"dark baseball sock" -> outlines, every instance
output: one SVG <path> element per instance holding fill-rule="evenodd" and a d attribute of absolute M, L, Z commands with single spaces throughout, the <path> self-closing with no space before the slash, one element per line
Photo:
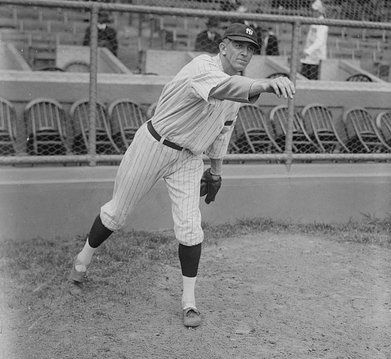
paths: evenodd
<path fill-rule="evenodd" d="M 198 268 L 201 255 L 201 243 L 194 246 L 185 246 L 179 243 L 178 252 L 179 258 L 181 266 L 182 275 L 186 277 L 196 277 L 198 272 Z"/>
<path fill-rule="evenodd" d="M 95 220 L 92 226 L 91 230 L 89 234 L 88 241 L 89 245 L 93 248 L 98 248 L 113 232 L 103 225 L 99 215 L 98 215 Z"/>

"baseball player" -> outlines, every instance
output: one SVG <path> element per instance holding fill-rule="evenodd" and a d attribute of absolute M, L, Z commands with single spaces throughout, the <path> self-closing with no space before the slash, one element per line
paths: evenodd
<path fill-rule="evenodd" d="M 165 181 L 171 201 L 175 235 L 179 243 L 178 253 L 182 275 L 182 305 L 184 326 L 195 327 L 201 324 L 201 315 L 196 305 L 195 294 L 195 287 L 201 254 L 201 246 L 204 236 L 201 226 L 201 215 L 199 207 L 200 195 L 205 197 L 206 204 L 213 202 L 221 185 L 222 163 L 236 119 L 237 113 L 241 103 L 254 103 L 262 92 L 274 93 L 279 97 L 292 98 L 295 92 L 294 84 L 286 77 L 267 80 L 255 80 L 237 75 L 246 68 L 258 44 L 255 30 L 242 23 L 233 23 L 227 29 L 220 44 L 220 53 L 214 56 L 205 54 L 198 56 L 188 64 L 164 87 L 153 117 L 146 123 L 140 127 L 125 154 L 117 172 L 112 199 L 101 207 L 100 214 L 96 217 L 82 251 L 74 259 L 70 279 L 78 284 L 85 280 L 87 270 L 96 249 L 115 231 L 123 226 L 127 217 L 145 194 L 161 179 Z M 204 152 L 210 159 L 210 167 L 204 171 L 202 156 Z"/>

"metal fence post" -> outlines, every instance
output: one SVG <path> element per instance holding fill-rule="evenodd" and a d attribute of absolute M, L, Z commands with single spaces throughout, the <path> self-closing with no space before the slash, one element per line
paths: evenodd
<path fill-rule="evenodd" d="M 97 75 L 98 53 L 98 28 L 97 30 L 98 13 L 99 7 L 94 3 L 91 8 L 90 21 L 90 71 L 89 94 L 89 148 L 88 150 L 90 158 L 89 165 L 94 167 L 96 164 L 96 119 L 97 89 Z"/>
<path fill-rule="evenodd" d="M 300 35 L 301 25 L 300 21 L 295 21 L 292 25 L 292 46 L 290 66 L 290 78 L 296 87 L 296 76 L 298 65 L 299 53 L 298 55 L 299 47 L 299 41 Z M 291 167 L 292 161 L 292 149 L 293 129 L 293 125 L 295 108 L 295 104 L 294 99 L 288 99 L 288 119 L 286 136 L 285 151 L 286 156 L 287 154 L 286 165 L 287 171 L 289 172 Z"/>

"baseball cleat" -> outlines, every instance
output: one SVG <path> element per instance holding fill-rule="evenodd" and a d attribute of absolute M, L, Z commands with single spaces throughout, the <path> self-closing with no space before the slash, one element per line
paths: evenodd
<path fill-rule="evenodd" d="M 201 313 L 195 308 L 190 307 L 183 310 L 183 317 L 184 325 L 187 327 L 196 327 L 200 325 L 201 323 Z"/>
<path fill-rule="evenodd" d="M 87 267 L 85 267 L 86 270 L 84 271 L 80 271 L 76 270 L 76 266 L 78 265 L 83 266 L 83 265 L 77 258 L 78 256 L 76 255 L 73 262 L 71 273 L 69 278 L 75 282 L 83 283 L 86 280 L 87 274 Z"/>

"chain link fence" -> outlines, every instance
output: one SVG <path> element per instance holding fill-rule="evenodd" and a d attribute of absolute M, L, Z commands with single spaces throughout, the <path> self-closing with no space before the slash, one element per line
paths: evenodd
<path fill-rule="evenodd" d="M 175 7 L 183 8 L 213 10 L 222 11 L 234 11 L 263 14 L 286 15 L 312 16 L 311 6 L 315 0 L 160 0 L 124 0 L 118 2 L 126 4 Z M 391 5 L 389 1 L 385 0 L 322 0 L 327 12 L 328 17 L 334 19 L 359 20 L 381 22 L 386 22 L 390 20 L 391 16 Z M 117 1 L 111 1 L 112 4 Z"/>
<path fill-rule="evenodd" d="M 216 54 L 225 28 L 233 21 L 245 22 L 257 29 L 261 50 L 257 55 L 287 58 L 289 67 L 266 76 L 289 76 L 295 83 L 297 79 L 318 79 L 318 68 L 309 65 L 306 70 L 300 60 L 300 54 L 305 47 L 306 37 L 313 26 L 328 27 L 327 57 L 354 60 L 368 54 L 372 65 L 371 75 L 388 80 L 390 64 L 386 55 L 390 53 L 391 3 L 387 1 L 323 0 L 324 16 L 320 18 L 312 7 L 314 0 L 245 0 L 241 1 L 197 0 L 148 0 L 87 2 L 79 1 L 59 1 L 54 5 L 52 1 L 42 0 L 30 1 L 28 5 L 18 0 L 0 1 L 1 44 L 12 44 L 33 70 L 59 73 L 70 72 L 89 79 L 89 96 L 66 103 L 53 98 L 36 96 L 24 103 L 4 97 L 1 101 L 0 163 L 4 165 L 17 164 L 62 163 L 115 164 L 120 161 L 137 128 L 152 116 L 155 103 L 141 104 L 127 99 L 117 98 L 104 103 L 99 100 L 97 77 L 98 72 L 111 72 L 99 67 L 98 58 L 102 56 L 121 63 L 127 73 L 144 76 L 153 79 L 155 75 L 175 74 L 177 65 L 174 60 L 201 52 Z M 285 162 L 322 160 L 337 161 L 375 160 L 382 161 L 391 160 L 391 108 L 373 108 L 326 106 L 314 102 L 299 107 L 292 100 L 287 105 L 263 106 L 243 106 L 240 111 L 227 156 L 227 161 L 280 161 Z M 62 46 L 77 46 L 81 55 L 71 57 L 59 66 L 56 51 Z M 171 57 L 151 62 L 148 54 L 152 51 L 167 50 Z M 348 81 L 372 82 L 373 78 L 361 74 Z"/>

